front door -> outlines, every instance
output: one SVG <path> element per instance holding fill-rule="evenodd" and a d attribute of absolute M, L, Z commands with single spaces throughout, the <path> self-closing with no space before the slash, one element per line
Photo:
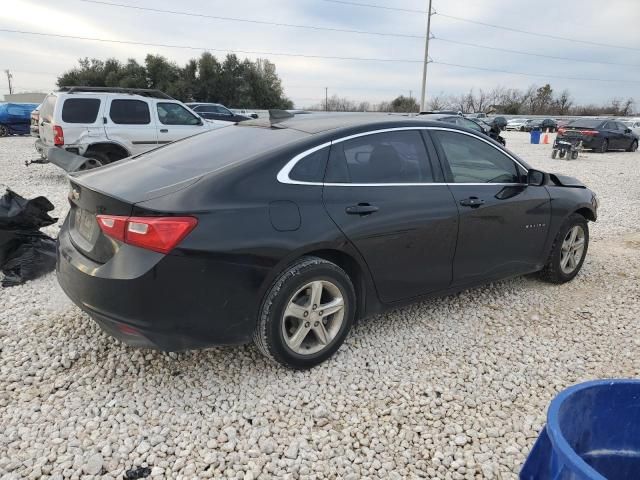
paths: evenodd
<path fill-rule="evenodd" d="M 203 120 L 195 115 L 181 104 L 167 101 L 158 101 L 156 109 L 158 120 L 158 144 L 165 144 L 209 130 L 211 127 L 204 124 Z"/>
<path fill-rule="evenodd" d="M 386 303 L 407 299 L 448 287 L 452 277 L 452 263 L 457 233 L 458 211 L 450 191 L 442 180 L 442 173 L 435 158 L 435 152 L 429 156 L 420 130 L 402 130 L 362 135 L 345 141 L 336 142 L 332 145 L 323 194 L 325 206 L 332 219 L 363 256 L 372 274 L 380 299 Z"/>
<path fill-rule="evenodd" d="M 526 181 L 526 170 L 498 147 L 487 141 L 473 135 L 458 131 L 432 130 L 431 132 L 443 162 L 443 167 L 460 213 L 460 222 L 456 252 L 453 265 L 453 281 L 455 285 L 464 285 L 482 280 L 529 272 L 538 267 L 543 261 L 543 250 L 548 233 L 551 211 L 550 197 L 545 187 L 527 186 Z"/>

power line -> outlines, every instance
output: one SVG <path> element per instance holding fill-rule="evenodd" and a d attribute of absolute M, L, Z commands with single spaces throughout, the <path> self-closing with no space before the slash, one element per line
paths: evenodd
<path fill-rule="evenodd" d="M 131 41 L 67 35 L 7 29 L 0 29 L 0 32 L 41 36 L 88 41 L 146 46 L 204 51 L 214 51 L 232 53 L 293 57 L 323 59 L 355 61 L 396 62 L 394 63 L 424 63 L 420 60 L 385 58 L 347 57 L 304 54 L 295 53 L 275 52 L 249 50 L 233 49 L 225 49 L 196 46 L 165 44 Z"/>
<path fill-rule="evenodd" d="M 562 76 L 550 74 L 540 74 L 520 72 L 505 70 L 458 64 L 435 61 L 432 60 L 431 63 L 447 66 L 457 67 L 461 68 L 493 72 L 510 74 L 531 77 L 564 79 L 582 81 L 605 82 L 640 84 L 640 80 L 630 80 L 608 79 L 573 77 Z"/>
<path fill-rule="evenodd" d="M 372 8 L 388 10 L 405 12 L 426 14 L 428 12 L 425 10 L 411 9 L 407 8 L 395 7 L 391 7 L 379 5 L 364 3 L 354 2 L 342 0 L 319 0 L 321 1 L 352 6 Z"/>
<path fill-rule="evenodd" d="M 549 34 L 525 30 L 473 20 L 466 18 L 445 14 L 438 11 L 437 15 L 447 18 L 459 21 L 480 25 L 492 28 L 540 37 L 550 38 L 556 40 L 561 40 L 601 47 L 623 49 L 636 51 L 640 51 L 640 48 L 618 45 L 602 43 L 591 41 L 560 36 Z"/>
<path fill-rule="evenodd" d="M 443 42 L 478 48 L 523 55 L 545 58 L 568 61 L 595 64 L 614 65 L 619 66 L 636 67 L 640 67 L 640 64 L 634 64 L 611 62 L 581 59 L 556 56 L 516 50 L 502 48 L 459 41 L 442 38 L 438 36 L 433 36 L 432 39 Z"/>
<path fill-rule="evenodd" d="M 108 43 L 124 44 L 168 48 L 185 49 L 203 51 L 217 51 L 224 52 L 263 55 L 338 60 L 380 62 L 409 63 L 422 64 L 423 60 L 381 58 L 349 57 L 316 55 L 293 53 L 259 51 L 249 50 L 237 50 L 178 45 L 165 44 L 96 38 L 47 33 L 24 31 L 5 29 L 0 29 L 0 32 L 17 34 L 32 35 L 39 36 Z M 533 77 L 566 79 L 570 80 L 603 82 L 640 84 L 640 80 L 632 81 L 633 80 L 604 79 L 577 77 L 568 77 L 550 74 L 542 74 L 518 72 L 480 67 L 435 61 L 430 63 L 463 68 Z"/>
<path fill-rule="evenodd" d="M 316 31 L 326 31 L 366 35 L 385 36 L 407 38 L 424 38 L 424 35 L 416 35 L 396 33 L 358 30 L 295 24 L 282 23 L 235 17 L 218 16 L 212 15 L 171 10 L 160 9 L 115 3 L 98 0 L 77 0 L 81 2 L 101 5 L 115 7 L 146 11 L 157 13 L 177 15 L 227 21 L 247 23 L 292 28 L 318 30 Z"/>

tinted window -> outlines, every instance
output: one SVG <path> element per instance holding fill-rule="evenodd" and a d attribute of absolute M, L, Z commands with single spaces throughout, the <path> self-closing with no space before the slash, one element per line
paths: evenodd
<path fill-rule="evenodd" d="M 293 180 L 309 182 L 322 182 L 324 178 L 329 148 L 324 148 L 307 156 L 298 162 L 288 176 Z"/>
<path fill-rule="evenodd" d="M 77 123 L 92 124 L 96 121 L 100 105 L 100 99 L 82 98 L 69 98 L 64 101 L 62 112 L 62 121 L 66 123 Z"/>
<path fill-rule="evenodd" d="M 621 131 L 625 131 L 628 127 L 625 125 L 619 122 L 616 122 L 616 129 Z"/>
<path fill-rule="evenodd" d="M 197 125 L 200 123 L 200 119 L 194 115 L 181 105 L 173 103 L 158 103 L 157 106 L 158 116 L 161 123 L 167 125 Z"/>
<path fill-rule="evenodd" d="M 511 159 L 494 147 L 472 136 L 451 132 L 433 131 L 443 149 L 455 183 L 519 183 L 520 176 L 515 163 Z"/>
<path fill-rule="evenodd" d="M 433 173 L 420 131 L 407 131 L 389 132 L 369 135 L 338 143 L 332 146 L 330 158 L 331 168 L 327 175 L 327 182 L 342 183 L 433 183 Z"/>
<path fill-rule="evenodd" d="M 459 125 L 470 129 L 478 131 L 483 132 L 483 129 L 478 124 L 474 122 L 464 118 L 459 118 L 458 123 Z"/>
<path fill-rule="evenodd" d="M 110 113 L 110 117 L 113 122 L 117 124 L 150 124 L 150 111 L 147 103 L 139 100 L 114 100 L 111 102 Z"/>

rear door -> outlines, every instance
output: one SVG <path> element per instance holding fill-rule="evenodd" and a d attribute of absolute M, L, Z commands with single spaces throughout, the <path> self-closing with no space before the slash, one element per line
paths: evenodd
<path fill-rule="evenodd" d="M 157 120 L 157 136 L 159 144 L 165 144 L 206 131 L 211 129 L 201 118 L 195 115 L 180 103 L 164 101 L 156 101 L 155 113 Z"/>
<path fill-rule="evenodd" d="M 488 279 L 532 271 L 540 264 L 544 246 L 548 232 L 551 210 L 549 195 L 545 187 L 532 187 L 525 183 L 526 170 L 497 146 L 482 138 L 465 132 L 433 128 L 430 132 L 434 139 L 443 163 L 444 172 L 460 213 L 460 218 L 456 250 L 453 266 L 453 281 L 455 285 L 465 285 Z"/>
<path fill-rule="evenodd" d="M 125 147 L 131 155 L 139 154 L 157 147 L 157 127 L 155 117 L 151 115 L 150 101 L 145 99 L 111 98 L 108 103 L 106 110 L 105 123 L 106 134 L 109 139 Z"/>
<path fill-rule="evenodd" d="M 386 303 L 407 299 L 449 287 L 452 276 L 452 263 L 457 231 L 458 213 L 453 197 L 445 184 L 433 150 L 429 154 L 420 130 L 416 129 L 395 130 L 367 133 L 334 142 L 331 149 L 323 193 L 325 207 L 333 220 L 363 256 L 371 271 L 380 299 Z"/>
<path fill-rule="evenodd" d="M 55 124 L 62 127 L 65 145 L 71 145 L 79 143 L 91 143 L 87 138 L 94 137 L 102 138 L 104 135 L 104 125 L 102 116 L 103 108 L 105 101 L 105 96 L 98 94 L 83 94 L 69 94 L 58 99 L 56 107 Z"/>

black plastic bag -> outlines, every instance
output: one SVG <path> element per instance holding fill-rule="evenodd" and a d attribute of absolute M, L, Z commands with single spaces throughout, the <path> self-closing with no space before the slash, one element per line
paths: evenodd
<path fill-rule="evenodd" d="M 28 201 L 11 190 L 7 190 L 6 194 L 0 197 L 0 268 L 4 276 L 2 283 L 3 287 L 14 286 L 36 278 L 55 269 L 56 255 L 56 244 L 55 240 L 40 232 L 38 228 L 56 223 L 57 219 L 49 216 L 48 212 L 55 207 L 43 196 Z"/>

